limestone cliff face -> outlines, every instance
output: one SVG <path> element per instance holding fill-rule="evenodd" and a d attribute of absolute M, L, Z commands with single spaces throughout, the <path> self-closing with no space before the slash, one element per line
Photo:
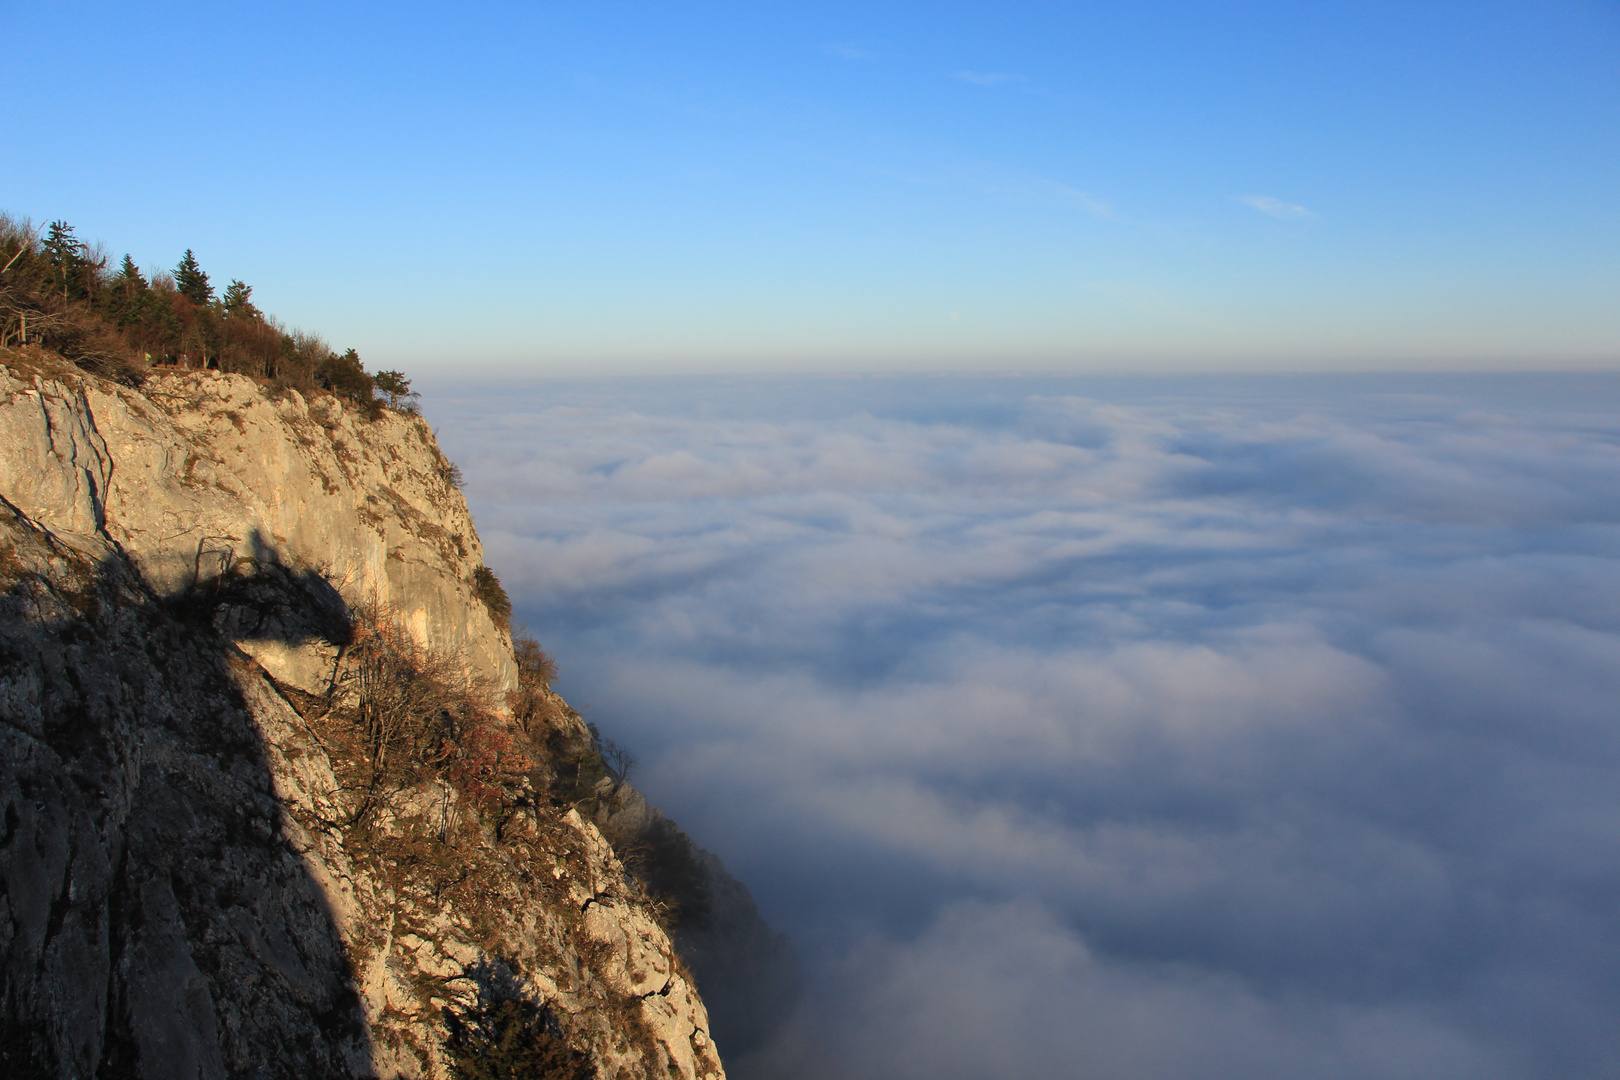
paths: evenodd
<path fill-rule="evenodd" d="M 154 376 L 138 392 L 74 373 L 67 382 L 4 375 L 5 420 L 0 435 L 0 475 L 6 476 L 4 495 L 18 511 L 69 543 L 111 543 L 132 561 L 146 582 L 161 596 L 207 584 L 246 561 L 314 571 L 331 583 L 349 603 L 379 602 L 398 612 L 422 644 L 451 655 L 493 688 L 510 689 L 515 679 L 510 640 L 472 596 L 472 574 L 482 563 L 482 551 L 467 508 L 424 420 L 394 412 L 372 421 L 330 395 L 309 401 L 293 390 L 276 399 L 246 377 L 193 372 Z"/>
<path fill-rule="evenodd" d="M 704 1007 L 648 900 L 593 824 L 522 777 L 497 790 L 478 780 L 481 757 L 463 752 L 464 772 L 380 772 L 356 735 L 354 611 L 386 612 L 422 648 L 460 671 L 468 698 L 498 703 L 517 684 L 511 641 L 472 593 L 482 551 L 452 474 L 420 417 L 390 413 L 372 421 L 328 398 L 275 397 L 248 379 L 205 373 L 155 375 L 139 392 L 95 379 L 40 356 L 9 355 L 0 370 L 0 920 L 0 1075 L 67 1077 L 445 1076 L 516 1023 L 554 1076 L 723 1078 Z M 489 746 L 505 746 L 499 712 L 474 734 Z M 558 700 L 552 712 L 563 735 L 579 720 Z"/>

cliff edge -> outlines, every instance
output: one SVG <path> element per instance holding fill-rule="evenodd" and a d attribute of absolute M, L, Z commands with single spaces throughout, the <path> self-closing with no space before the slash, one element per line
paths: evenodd
<path fill-rule="evenodd" d="M 152 374 L 138 390 L 93 377 L 37 350 L 0 352 L 0 1063 L 4 1076 L 87 1077 L 724 1077 L 704 1006 L 661 921 L 660 904 L 627 871 L 577 799 L 590 746 L 580 719 L 544 686 L 524 683 L 508 633 L 476 595 L 482 552 L 454 473 L 420 416 L 389 411 L 374 418 L 327 395 L 304 396 L 241 376 L 202 372 Z"/>

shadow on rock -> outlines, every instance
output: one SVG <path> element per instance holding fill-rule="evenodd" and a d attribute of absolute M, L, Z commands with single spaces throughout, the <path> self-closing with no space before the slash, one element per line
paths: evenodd
<path fill-rule="evenodd" d="M 371 1076 L 373 1054 L 334 914 L 300 853 L 289 846 L 263 739 L 241 688 L 264 674 L 231 640 L 244 637 L 308 654 L 341 648 L 347 624 L 341 599 L 319 575 L 285 570 L 269 548 L 174 597 L 156 597 L 120 553 L 45 532 L 6 504 L 0 507 L 0 980 L 0 1074 L 10 1077 L 262 1077 Z"/>

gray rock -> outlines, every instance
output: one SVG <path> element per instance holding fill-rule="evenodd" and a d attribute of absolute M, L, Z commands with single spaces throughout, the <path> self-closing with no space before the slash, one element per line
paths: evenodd
<path fill-rule="evenodd" d="M 455 1033 L 514 996 L 538 1005 L 603 1077 L 723 1078 L 706 1011 L 647 900 L 595 826 L 538 798 L 493 812 L 425 769 L 378 791 L 342 782 L 353 761 L 334 718 L 352 684 L 348 614 L 367 605 L 397 620 L 422 649 L 453 658 L 469 694 L 497 706 L 516 679 L 509 638 L 471 593 L 482 552 L 464 503 L 423 421 L 394 413 L 368 422 L 330 401 L 272 394 L 246 378 L 196 373 L 157 376 L 139 393 L 29 355 L 50 378 L 0 372 L 0 1076 L 26 1077 L 446 1077 Z"/>

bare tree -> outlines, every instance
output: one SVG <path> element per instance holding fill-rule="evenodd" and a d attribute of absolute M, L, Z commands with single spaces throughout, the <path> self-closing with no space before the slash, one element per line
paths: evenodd
<path fill-rule="evenodd" d="M 617 794 L 622 787 L 628 783 L 638 764 L 638 759 L 629 749 L 611 738 L 601 738 L 599 746 L 599 752 L 602 759 L 615 776 L 614 793 Z"/>

